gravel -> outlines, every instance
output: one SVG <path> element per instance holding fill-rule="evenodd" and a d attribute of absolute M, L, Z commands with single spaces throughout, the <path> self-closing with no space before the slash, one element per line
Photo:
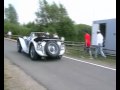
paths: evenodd
<path fill-rule="evenodd" d="M 39 84 L 28 75 L 18 67 L 10 62 L 7 58 L 4 58 L 4 90 L 48 90 L 46 88 Z"/>

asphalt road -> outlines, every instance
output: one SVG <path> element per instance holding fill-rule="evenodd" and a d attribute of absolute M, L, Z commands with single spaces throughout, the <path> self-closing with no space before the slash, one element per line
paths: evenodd
<path fill-rule="evenodd" d="M 17 50 L 16 46 L 16 42 L 14 42 L 7 40 L 4 39 L 4 57 L 9 59 L 12 62 L 21 68 L 34 79 L 39 83 L 41 84 L 49 90 L 116 90 L 116 70 L 112 70 L 104 68 L 97 66 L 92 65 L 82 62 L 75 61 L 64 57 L 60 60 L 42 60 L 32 61 L 29 57 L 29 56 L 24 53 L 18 53 Z"/>

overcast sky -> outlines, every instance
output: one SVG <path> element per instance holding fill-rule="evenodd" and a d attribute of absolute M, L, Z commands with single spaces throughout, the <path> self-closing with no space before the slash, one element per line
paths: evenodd
<path fill-rule="evenodd" d="M 92 22 L 95 20 L 107 19 L 116 18 L 116 0 L 46 0 L 50 3 L 54 2 L 53 1 L 57 3 L 57 4 L 59 3 L 63 4 L 63 5 L 66 9 L 69 16 L 75 23 L 80 24 L 85 24 L 92 25 Z M 35 13 L 38 9 L 39 5 L 39 0 L 4 0 L 4 8 L 9 6 L 8 5 L 8 4 L 12 4 L 16 10 L 17 13 L 19 18 L 19 21 L 21 24 L 31 22 L 29 21 L 34 21 L 36 17 Z"/>

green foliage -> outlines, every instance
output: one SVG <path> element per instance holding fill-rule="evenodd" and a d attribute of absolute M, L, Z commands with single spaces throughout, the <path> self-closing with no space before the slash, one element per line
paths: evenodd
<path fill-rule="evenodd" d="M 5 8 L 5 17 L 6 21 L 8 21 L 15 24 L 18 24 L 18 18 L 17 13 L 15 9 L 12 4 L 11 5 L 10 3 L 8 8 Z"/>
<path fill-rule="evenodd" d="M 22 25 L 25 27 L 30 29 L 30 31 L 34 32 L 39 31 L 39 26 L 33 22 L 29 22 L 29 23 Z"/>
<path fill-rule="evenodd" d="M 58 24 L 58 28 L 56 29 L 57 33 L 61 36 L 64 36 L 66 40 L 70 40 L 70 41 L 74 40 L 75 33 L 74 30 L 74 26 L 72 20 L 69 18 L 65 17 L 65 18 L 61 20 Z"/>
<path fill-rule="evenodd" d="M 83 42 L 84 40 L 84 36 L 86 30 L 90 35 L 91 33 L 91 26 L 84 24 L 77 24 L 79 25 L 74 25 L 76 36 L 76 41 Z"/>
<path fill-rule="evenodd" d="M 52 4 L 50 4 L 45 0 L 40 0 L 39 3 L 39 8 L 37 12 L 36 13 L 37 19 L 36 17 L 36 22 L 30 22 L 26 24 L 22 25 L 16 24 L 17 20 L 17 14 L 13 6 L 10 4 L 8 8 L 5 9 L 5 14 L 6 18 L 4 20 L 4 32 L 7 33 L 9 29 L 10 30 L 14 33 L 12 34 L 19 35 L 29 35 L 31 31 L 32 32 L 45 32 L 56 33 L 60 36 L 66 37 L 65 38 L 65 40 L 68 41 L 74 41 L 83 42 L 84 40 L 84 34 L 85 34 L 84 32 L 85 30 L 89 32 L 91 35 L 91 26 L 83 24 L 76 24 L 78 25 L 74 24 L 74 23 L 68 15 L 66 10 L 62 4 L 57 5 L 54 1 Z"/>
<path fill-rule="evenodd" d="M 59 22 L 62 18 L 63 17 L 67 16 L 68 18 L 67 13 L 65 9 L 62 4 L 57 5 L 54 1 L 51 5 L 45 0 L 40 0 L 39 3 L 39 9 L 37 13 L 36 11 L 36 15 L 37 17 L 36 22 L 39 24 L 45 25 L 51 23 L 55 23 Z"/>
<path fill-rule="evenodd" d="M 11 33 L 14 35 L 27 35 L 31 32 L 30 29 L 23 26 L 17 25 L 14 24 L 9 22 L 5 22 L 4 25 L 4 32 L 6 35 L 9 30 L 13 32 Z"/>
<path fill-rule="evenodd" d="M 74 26 L 73 22 L 69 17 L 67 14 L 66 10 L 63 6 L 62 4 L 57 5 L 54 1 L 51 5 L 45 0 L 42 0 L 38 3 L 40 4 L 39 7 L 40 5 L 38 12 L 36 12 L 37 19 L 36 20 L 37 24 L 39 25 L 41 30 L 43 31 L 47 31 L 52 33 L 56 33 L 60 36 L 64 36 L 66 39 L 67 40 L 74 40 Z"/>

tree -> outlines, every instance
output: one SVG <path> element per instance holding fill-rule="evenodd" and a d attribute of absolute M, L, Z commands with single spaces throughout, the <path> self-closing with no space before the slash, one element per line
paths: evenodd
<path fill-rule="evenodd" d="M 18 18 L 17 13 L 15 9 L 12 4 L 9 4 L 8 8 L 5 8 L 5 20 L 9 21 L 11 23 L 18 24 Z"/>
<path fill-rule="evenodd" d="M 27 22 L 29 23 L 22 25 L 25 27 L 30 29 L 30 31 L 34 32 L 39 30 L 39 26 L 36 24 L 34 23 L 36 22 Z"/>
<path fill-rule="evenodd" d="M 31 29 L 24 26 L 18 24 L 14 24 L 9 22 L 5 22 L 4 25 L 4 32 L 6 35 L 8 31 L 11 30 L 13 35 L 29 35 L 31 31 Z"/>
<path fill-rule="evenodd" d="M 43 0 L 39 2 L 39 8 L 38 12 L 36 12 L 37 19 L 36 20 L 37 24 L 39 24 L 40 28 L 40 30 L 44 31 L 53 32 L 51 33 L 56 33 L 61 36 L 63 36 L 68 40 L 72 40 L 74 37 L 73 38 L 74 34 L 74 26 L 73 22 L 69 17 L 66 10 L 62 4 L 57 5 L 54 1 L 51 5 L 45 0 Z"/>
<path fill-rule="evenodd" d="M 67 39 L 65 40 L 70 40 L 71 41 L 75 39 L 75 34 L 73 21 L 68 17 L 64 17 L 59 23 L 58 21 L 57 32 L 60 36 L 63 36 Z"/>
<path fill-rule="evenodd" d="M 59 22 L 61 19 L 61 18 L 66 17 L 68 17 L 67 14 L 66 10 L 61 3 L 60 5 L 59 3 L 59 7 L 54 1 L 51 5 L 49 4 L 48 3 L 46 0 L 41 1 L 41 0 L 39 2 L 39 8 L 38 12 L 36 12 L 37 19 L 36 20 L 37 23 L 40 24 L 46 25 L 46 24 Z"/>
<path fill-rule="evenodd" d="M 74 25 L 76 36 L 76 41 L 83 42 L 84 40 L 84 31 L 89 31 L 87 32 L 91 34 L 91 26 L 84 24 L 76 24 L 78 25 Z"/>

